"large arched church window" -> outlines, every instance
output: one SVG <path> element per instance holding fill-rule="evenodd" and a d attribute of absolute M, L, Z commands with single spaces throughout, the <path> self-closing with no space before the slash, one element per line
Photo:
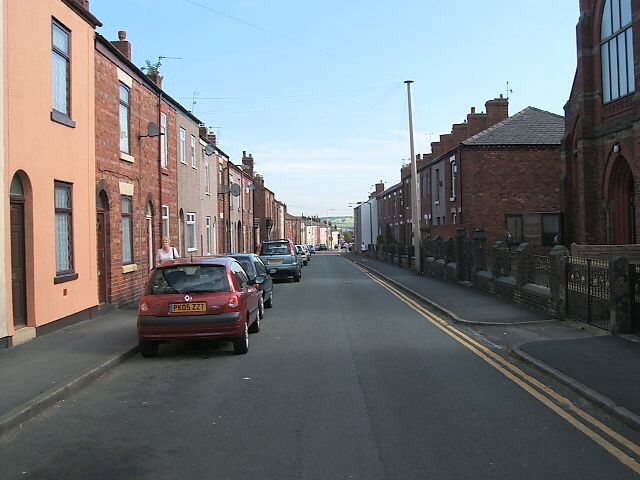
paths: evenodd
<path fill-rule="evenodd" d="M 631 0 L 606 0 L 602 14 L 601 33 L 601 54 L 603 99 L 604 103 L 608 103 L 635 91 L 634 53 L 633 52 Z"/>

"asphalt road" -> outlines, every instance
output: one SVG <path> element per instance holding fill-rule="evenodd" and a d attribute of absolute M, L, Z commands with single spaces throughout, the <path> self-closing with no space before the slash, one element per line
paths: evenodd
<path fill-rule="evenodd" d="M 230 343 L 162 345 L 158 359 L 132 358 L 112 373 L 0 441 L 0 477 L 4 479 L 420 479 L 629 479 L 637 476 L 597 444 L 464 347 L 447 336 L 341 257 L 315 254 L 300 283 L 275 284 L 274 308 L 266 311 L 261 332 L 251 336 L 249 354 L 235 357 Z"/>

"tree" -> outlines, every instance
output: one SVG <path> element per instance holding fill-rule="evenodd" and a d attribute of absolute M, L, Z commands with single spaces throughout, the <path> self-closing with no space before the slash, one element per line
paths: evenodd
<path fill-rule="evenodd" d="M 383 243 L 385 245 L 393 245 L 397 243 L 393 235 L 392 229 L 390 224 L 387 224 L 385 227 Z"/>
<path fill-rule="evenodd" d="M 141 67 L 141 70 L 147 72 L 145 73 L 149 76 L 159 75 L 159 69 L 161 65 L 161 60 L 157 60 L 159 61 L 154 63 L 149 60 L 145 60 L 145 66 Z"/>

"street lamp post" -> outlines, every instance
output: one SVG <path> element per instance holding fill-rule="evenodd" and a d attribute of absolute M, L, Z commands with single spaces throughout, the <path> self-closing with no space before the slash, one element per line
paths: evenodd
<path fill-rule="evenodd" d="M 407 86 L 408 106 L 409 129 L 411 160 L 411 169 L 412 219 L 413 241 L 415 261 L 415 270 L 419 274 L 422 270 L 420 223 L 421 209 L 419 193 L 420 193 L 417 172 L 417 162 L 415 154 L 414 134 L 413 129 L 412 107 L 411 84 L 414 82 L 410 80 L 405 81 Z"/>

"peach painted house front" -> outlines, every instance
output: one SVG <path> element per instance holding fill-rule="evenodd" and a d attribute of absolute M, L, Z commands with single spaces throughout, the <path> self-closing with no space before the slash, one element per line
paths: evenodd
<path fill-rule="evenodd" d="M 101 24 L 88 10 L 88 2 L 83 0 L 4 0 L 5 28 L 4 62 L 5 190 L 9 192 L 9 201 L 5 206 L 5 248 L 10 254 L 6 267 L 7 285 L 7 327 L 5 345 L 17 344 L 36 335 L 92 316 L 98 303 L 96 252 L 94 58 L 95 27 Z"/>

